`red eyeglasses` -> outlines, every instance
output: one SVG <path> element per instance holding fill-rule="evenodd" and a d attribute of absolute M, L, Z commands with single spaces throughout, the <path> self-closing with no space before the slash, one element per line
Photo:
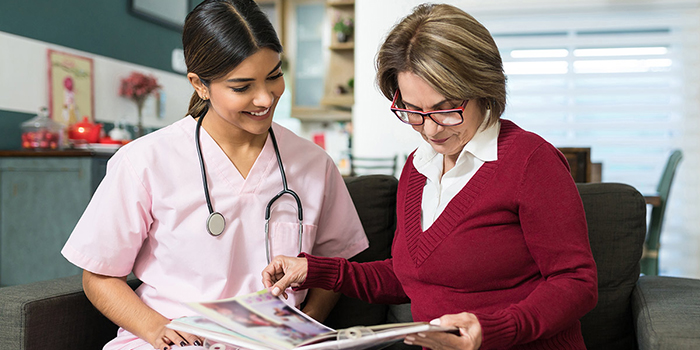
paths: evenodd
<path fill-rule="evenodd" d="M 424 112 L 413 110 L 398 108 L 396 104 L 399 96 L 399 90 L 396 90 L 390 110 L 403 122 L 412 125 L 423 125 L 426 117 L 427 117 L 437 124 L 443 126 L 455 126 L 463 123 L 463 112 L 469 100 L 465 100 L 460 107 L 453 109 L 439 110 Z"/>

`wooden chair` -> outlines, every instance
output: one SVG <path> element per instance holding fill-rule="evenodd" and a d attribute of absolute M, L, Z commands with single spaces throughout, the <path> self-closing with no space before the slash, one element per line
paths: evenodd
<path fill-rule="evenodd" d="M 572 176 L 576 183 L 585 183 L 592 182 L 592 165 L 590 155 L 592 150 L 588 147 L 560 147 L 559 149 L 566 158 L 570 166 Z"/>
<path fill-rule="evenodd" d="M 667 203 L 671 187 L 677 167 L 682 158 L 682 152 L 679 150 L 674 150 L 669 157 L 657 188 L 658 200 L 652 206 L 651 216 L 645 240 L 643 254 L 641 260 L 641 272 L 645 275 L 658 275 L 658 252 L 660 244 L 660 237 Z"/>
<path fill-rule="evenodd" d="M 398 164 L 398 156 L 396 155 L 392 157 L 356 157 L 350 154 L 350 166 L 351 172 L 350 176 L 354 176 L 374 174 L 395 175 Z"/>

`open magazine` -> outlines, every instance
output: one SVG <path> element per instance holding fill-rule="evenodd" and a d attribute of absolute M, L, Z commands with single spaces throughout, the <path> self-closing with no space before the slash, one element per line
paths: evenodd
<path fill-rule="evenodd" d="M 281 298 L 275 297 L 266 289 L 255 293 L 217 301 L 190 303 L 184 304 L 200 315 L 175 319 L 167 327 L 206 338 L 210 344 L 222 343 L 252 350 L 309 350 L 342 349 L 353 350 L 380 349 L 402 339 L 408 334 L 433 331 L 454 332 L 455 328 L 442 327 L 419 322 L 413 323 L 388 324 L 368 327 L 360 326 L 336 331 L 312 319 L 299 310 L 286 304 Z"/>

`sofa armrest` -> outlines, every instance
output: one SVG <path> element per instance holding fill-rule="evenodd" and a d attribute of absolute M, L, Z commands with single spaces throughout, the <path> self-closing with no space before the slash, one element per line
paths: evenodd
<path fill-rule="evenodd" d="M 37 349 L 99 349 L 107 342 L 116 336 L 117 327 L 94 308 L 83 292 L 81 274 L 47 281 L 0 288 L 0 342 L 3 348 L 32 350 Z M 139 284 L 139 280 L 129 280 L 132 288 Z"/>
<path fill-rule="evenodd" d="M 700 280 L 694 279 L 668 277 L 663 276 L 641 276 L 632 295 L 632 307 L 639 349 L 700 349 Z"/>

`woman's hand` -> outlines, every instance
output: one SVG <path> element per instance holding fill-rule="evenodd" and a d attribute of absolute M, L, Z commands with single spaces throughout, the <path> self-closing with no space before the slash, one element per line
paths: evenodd
<path fill-rule="evenodd" d="M 171 321 L 146 305 L 136 294 L 126 282 L 126 277 L 113 277 L 96 274 L 88 271 L 83 271 L 83 286 L 86 296 L 99 311 L 116 324 L 149 343 L 157 349 L 171 349 L 171 345 L 183 346 L 188 345 L 203 345 L 203 339 L 194 335 L 182 332 L 177 332 L 165 327 Z"/>
<path fill-rule="evenodd" d="M 476 350 L 481 346 L 482 338 L 481 327 L 477 317 L 473 314 L 464 312 L 459 314 L 445 315 L 430 322 L 431 324 L 449 327 L 458 327 L 460 332 L 459 336 L 443 332 L 429 332 L 412 335 L 407 336 L 404 341 L 406 344 L 421 346 L 435 350 L 446 350 L 457 349 Z"/>
<path fill-rule="evenodd" d="M 171 349 L 170 345 L 178 345 L 182 347 L 190 345 L 198 346 L 202 346 L 204 340 L 192 334 L 190 334 L 173 330 L 166 327 L 167 322 L 156 330 L 153 340 L 148 342 L 156 349 L 165 349 L 163 350 Z"/>
<path fill-rule="evenodd" d="M 296 287 L 302 284 L 306 279 L 308 270 L 308 266 L 306 258 L 298 258 L 283 256 L 276 256 L 266 268 L 262 272 L 262 281 L 265 287 L 269 289 L 274 296 L 283 295 L 286 300 L 289 296 L 284 291 L 289 287 Z"/>

